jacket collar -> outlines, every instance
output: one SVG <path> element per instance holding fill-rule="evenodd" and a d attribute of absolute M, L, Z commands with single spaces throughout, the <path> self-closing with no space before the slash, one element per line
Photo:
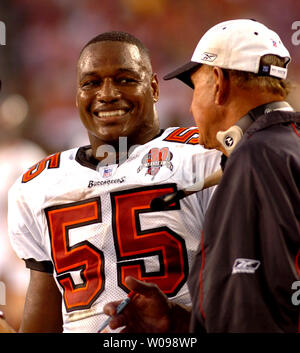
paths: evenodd
<path fill-rule="evenodd" d="M 251 126 L 252 129 L 252 126 L 260 117 L 265 116 L 271 112 L 278 111 L 287 111 L 292 112 L 294 111 L 292 107 L 285 101 L 274 101 L 276 102 L 272 102 L 265 104 L 261 105 L 251 110 L 236 123 L 235 125 L 239 126 L 242 129 L 243 133 Z M 273 116 L 272 119 L 273 121 Z"/>

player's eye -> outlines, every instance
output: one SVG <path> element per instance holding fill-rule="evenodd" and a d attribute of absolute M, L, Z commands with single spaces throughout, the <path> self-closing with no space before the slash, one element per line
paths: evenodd
<path fill-rule="evenodd" d="M 101 80 L 90 80 L 83 82 L 81 85 L 81 87 L 86 88 L 93 87 L 99 85 L 100 81 Z"/>
<path fill-rule="evenodd" d="M 121 84 L 126 84 L 135 83 L 138 81 L 132 78 L 126 77 L 121 77 L 116 80 Z"/>

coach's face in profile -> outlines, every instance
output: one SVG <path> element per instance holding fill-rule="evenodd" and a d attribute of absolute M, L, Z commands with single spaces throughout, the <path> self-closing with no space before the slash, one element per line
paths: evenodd
<path fill-rule="evenodd" d="M 78 63 L 77 86 L 77 93 L 76 102 L 82 122 L 87 130 L 92 146 L 116 142 L 120 136 L 127 136 L 130 144 L 142 144 L 154 137 L 159 131 L 158 121 L 153 104 L 158 100 L 158 89 L 157 76 L 153 75 L 150 62 L 146 55 L 140 51 L 138 47 L 130 43 L 114 41 L 102 41 L 96 43 L 92 43 L 83 50 Z"/>
<path fill-rule="evenodd" d="M 212 149 L 216 148 L 222 150 L 222 148 L 216 137 L 217 132 L 228 129 L 232 124 L 227 125 L 224 118 L 224 109 L 223 105 L 224 97 L 227 87 L 224 79 L 219 79 L 222 72 L 219 68 L 212 68 L 207 65 L 201 65 L 198 69 L 191 74 L 191 80 L 194 86 L 193 95 L 190 111 L 192 114 L 196 124 L 199 129 L 199 143 L 205 147 L 205 148 Z"/>

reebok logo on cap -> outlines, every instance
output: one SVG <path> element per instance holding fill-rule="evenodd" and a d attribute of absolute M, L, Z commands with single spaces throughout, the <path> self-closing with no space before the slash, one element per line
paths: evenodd
<path fill-rule="evenodd" d="M 217 57 L 217 55 L 212 53 L 204 52 L 202 55 L 201 60 L 206 61 L 213 62 Z"/>

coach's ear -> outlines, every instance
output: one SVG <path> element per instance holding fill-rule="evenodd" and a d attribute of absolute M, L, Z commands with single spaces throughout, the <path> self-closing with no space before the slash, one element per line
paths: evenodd
<path fill-rule="evenodd" d="M 213 75 L 215 83 L 215 104 L 218 105 L 224 105 L 227 100 L 227 99 L 229 92 L 229 80 L 227 76 L 224 71 L 224 70 L 218 67 L 214 67 L 213 70 Z"/>

